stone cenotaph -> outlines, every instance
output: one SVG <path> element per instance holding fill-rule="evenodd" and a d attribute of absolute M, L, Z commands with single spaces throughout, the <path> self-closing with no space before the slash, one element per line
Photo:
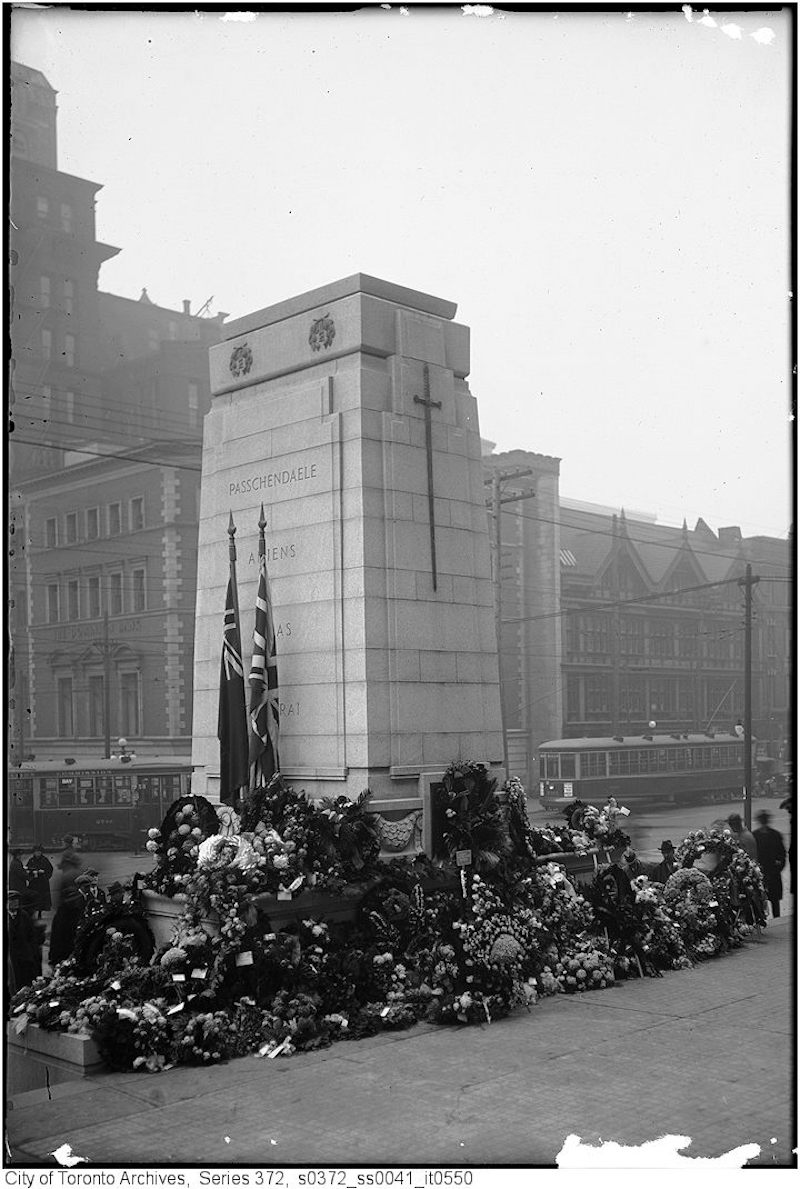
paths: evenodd
<path fill-rule="evenodd" d="M 280 769 L 287 780 L 313 798 L 372 789 L 374 807 L 392 819 L 424 807 L 433 781 L 456 759 L 486 763 L 498 776 L 503 754 L 494 602 L 477 406 L 468 386 L 469 328 L 454 322 L 455 304 L 359 273 L 228 324 L 226 341 L 210 349 L 212 405 L 204 423 L 194 669 L 193 791 L 218 801 L 219 755 L 217 728 L 220 656 L 228 560 L 229 513 L 236 524 L 238 583 L 245 676 L 249 669 L 258 567 L 258 524 L 262 502 L 266 521 L 266 550 L 275 622 L 280 698 Z"/>

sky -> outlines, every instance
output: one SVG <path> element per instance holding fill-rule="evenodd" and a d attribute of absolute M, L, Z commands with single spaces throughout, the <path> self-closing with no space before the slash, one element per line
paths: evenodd
<path fill-rule="evenodd" d="M 561 496 L 656 514 L 661 524 L 740 525 L 746 534 L 785 535 L 793 519 L 790 263 L 791 25 L 787 11 L 705 10 L 549 12 L 378 5 L 354 12 L 277 10 L 255 12 L 70 10 L 14 10 L 10 55 L 43 72 L 58 93 L 59 169 L 104 184 L 97 197 L 98 238 L 123 250 L 100 270 L 101 289 L 136 298 L 144 285 L 157 304 L 179 309 L 184 298 L 237 317 L 358 271 L 457 302 L 456 320 L 471 327 L 471 389 L 478 401 L 481 433 L 501 450 L 524 449 L 561 458 Z"/>

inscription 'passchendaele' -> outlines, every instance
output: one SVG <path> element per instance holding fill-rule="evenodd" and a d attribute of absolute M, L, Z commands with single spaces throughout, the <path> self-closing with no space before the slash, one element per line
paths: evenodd
<path fill-rule="evenodd" d="M 229 484 L 229 495 L 236 495 L 259 491 L 265 488 L 271 488 L 285 486 L 315 479 L 318 472 L 317 463 L 299 465 L 290 469 L 288 468 L 250 476 L 246 478 Z"/>

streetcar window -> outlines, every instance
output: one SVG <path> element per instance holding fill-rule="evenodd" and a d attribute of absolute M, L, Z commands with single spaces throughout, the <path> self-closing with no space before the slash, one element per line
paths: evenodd
<path fill-rule="evenodd" d="M 628 775 L 630 771 L 630 753 L 623 751 L 610 752 L 610 773 L 612 776 L 617 775 Z"/>
<path fill-rule="evenodd" d="M 582 778 L 595 777 L 606 777 L 606 752 L 589 751 L 582 754 L 581 761 L 581 774 Z"/>
<path fill-rule="evenodd" d="M 95 794 L 94 779 L 91 777 L 79 777 L 77 779 L 78 798 L 77 803 L 80 805 L 93 805 L 95 802 Z"/>
<path fill-rule="evenodd" d="M 667 750 L 667 769 L 671 772 L 673 772 L 680 769 L 679 756 L 679 749 L 671 748 Z"/>
<path fill-rule="evenodd" d="M 559 757 L 557 753 L 546 757 L 546 779 L 559 779 Z"/>
<path fill-rule="evenodd" d="M 657 754 L 658 758 L 658 772 L 667 772 L 667 749 L 662 748 L 659 749 Z"/>
<path fill-rule="evenodd" d="M 539 771 L 540 779 L 546 779 L 546 767 L 545 756 L 541 754 L 539 764 Z"/>
<path fill-rule="evenodd" d="M 110 805 L 112 802 L 111 777 L 109 773 L 103 773 L 96 778 L 96 801 L 98 805 Z"/>
<path fill-rule="evenodd" d="M 58 778 L 58 802 L 59 806 L 73 806 L 75 803 L 75 781 L 73 777 L 69 776 L 63 776 Z"/>
<path fill-rule="evenodd" d="M 139 776 L 136 790 L 140 804 L 157 804 L 159 796 L 158 787 L 159 779 L 156 775 L 151 777 L 145 776 Z"/>
<path fill-rule="evenodd" d="M 565 753 L 561 755 L 561 778 L 568 780 L 575 779 L 576 771 L 575 755 Z"/>
<path fill-rule="evenodd" d="M 721 747 L 717 746 L 711 748 L 712 759 L 711 764 L 713 768 L 719 768 L 721 760 Z"/>
<path fill-rule="evenodd" d="M 58 782 L 56 777 L 45 777 L 39 779 L 39 786 L 40 806 L 47 807 L 57 806 L 58 802 Z"/>
<path fill-rule="evenodd" d="M 114 799 L 116 804 L 127 805 L 131 805 L 131 777 L 127 775 L 124 776 L 115 774 L 113 778 L 115 795 Z"/>

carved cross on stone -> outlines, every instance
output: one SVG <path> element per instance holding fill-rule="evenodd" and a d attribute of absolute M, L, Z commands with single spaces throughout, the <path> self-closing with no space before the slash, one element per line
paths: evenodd
<path fill-rule="evenodd" d="M 431 408 L 441 409 L 442 401 L 432 401 L 430 395 L 429 366 L 424 364 L 424 375 L 425 397 L 414 395 L 414 402 L 424 407 L 426 438 L 427 474 L 432 578 L 433 589 L 437 590 L 437 578 L 433 476 L 433 456 L 431 414 Z"/>

